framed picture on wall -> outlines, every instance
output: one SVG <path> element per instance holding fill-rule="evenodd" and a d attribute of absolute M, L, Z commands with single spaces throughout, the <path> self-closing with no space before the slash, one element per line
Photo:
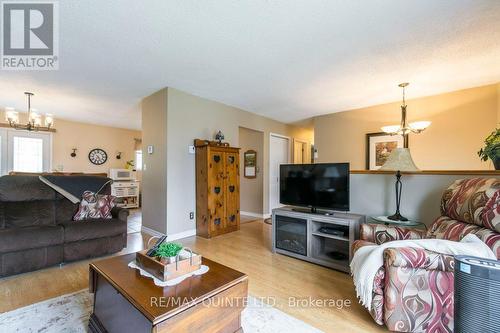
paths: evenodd
<path fill-rule="evenodd" d="M 244 177 L 247 178 L 256 178 L 257 176 L 257 152 L 254 150 L 247 150 L 244 154 Z"/>
<path fill-rule="evenodd" d="M 407 147 L 408 143 L 408 138 L 406 138 L 406 143 L 403 135 L 389 135 L 383 132 L 377 133 L 368 133 L 366 136 L 366 170 L 378 170 L 387 160 L 392 151 L 397 148 L 402 148 Z"/>

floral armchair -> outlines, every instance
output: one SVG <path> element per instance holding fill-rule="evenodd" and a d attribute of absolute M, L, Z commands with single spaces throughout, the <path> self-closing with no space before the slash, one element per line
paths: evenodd
<path fill-rule="evenodd" d="M 432 333 L 453 332 L 454 300 L 454 261 L 452 256 L 415 248 L 387 248 L 384 252 L 384 266 L 379 268 L 374 282 L 373 295 L 370 313 L 376 322 L 381 325 L 385 324 L 389 330 L 401 332 L 421 332 Z M 354 251 L 365 245 L 381 244 L 393 240 L 432 238 L 458 241 L 469 233 L 475 234 L 492 249 L 496 256 L 500 258 L 500 179 L 472 178 L 474 179 L 458 180 L 443 193 L 441 205 L 441 216 L 435 220 L 428 231 L 423 231 L 414 229 L 371 224 L 362 224 L 360 234 L 360 239 L 353 244 Z"/>

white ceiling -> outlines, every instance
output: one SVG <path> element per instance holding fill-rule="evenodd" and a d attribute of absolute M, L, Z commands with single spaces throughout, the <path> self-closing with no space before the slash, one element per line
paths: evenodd
<path fill-rule="evenodd" d="M 376 1 L 346 0 L 247 0 L 243 1 L 217 0 L 138 1 L 60 0 L 60 71 L 42 72 L 0 72 L 0 105 L 25 109 L 24 90 L 35 91 L 33 106 L 43 112 L 50 112 L 61 118 L 127 128 L 140 128 L 140 99 L 163 87 L 169 86 L 286 122 L 291 122 L 317 115 L 399 100 L 398 82 L 409 81 L 408 97 L 412 98 L 492 83 L 500 81 L 500 0 L 380 0 Z"/>

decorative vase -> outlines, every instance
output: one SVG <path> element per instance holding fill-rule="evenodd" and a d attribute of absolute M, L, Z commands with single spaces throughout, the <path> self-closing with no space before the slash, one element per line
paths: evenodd
<path fill-rule="evenodd" d="M 500 170 L 500 157 L 495 157 L 497 158 L 492 159 L 495 169 L 496 170 Z"/>

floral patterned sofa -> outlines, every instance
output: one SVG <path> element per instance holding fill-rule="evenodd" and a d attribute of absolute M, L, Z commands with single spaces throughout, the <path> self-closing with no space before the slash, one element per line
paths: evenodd
<path fill-rule="evenodd" d="M 453 332 L 454 300 L 454 261 L 452 256 L 409 247 L 407 248 L 387 248 L 384 252 L 384 266 L 379 269 L 374 282 L 373 299 L 370 312 L 375 321 L 381 325 L 385 324 L 389 330 L 401 332 L 419 332 L 434 333 Z M 393 240 L 428 238 L 444 239 L 458 241 L 467 234 L 471 233 L 475 234 L 492 249 L 498 258 L 500 258 L 500 179 L 472 178 L 474 179 L 458 180 L 443 193 L 441 205 L 441 216 L 435 220 L 427 232 L 414 229 L 371 224 L 361 225 L 360 239 L 353 244 L 354 251 L 365 245 L 381 244 Z"/>

